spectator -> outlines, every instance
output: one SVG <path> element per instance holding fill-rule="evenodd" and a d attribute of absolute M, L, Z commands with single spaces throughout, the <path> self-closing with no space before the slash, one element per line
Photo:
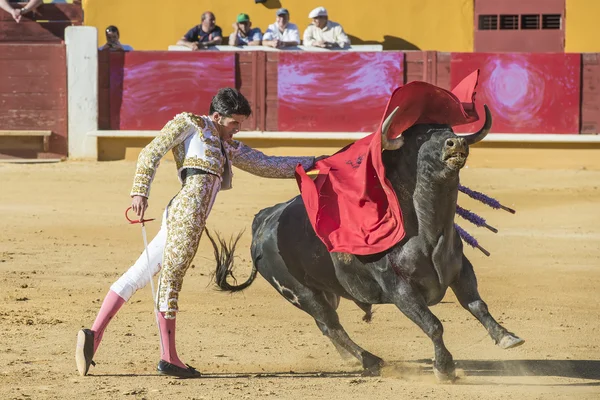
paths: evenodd
<path fill-rule="evenodd" d="M 323 7 L 317 7 L 309 13 L 309 17 L 313 20 L 312 24 L 308 26 L 304 32 L 303 43 L 304 46 L 310 46 L 333 49 L 334 48 L 346 48 L 350 46 L 350 40 L 343 30 L 342 26 L 337 23 L 328 20 L 327 10 Z"/>
<path fill-rule="evenodd" d="M 294 46 L 298 46 L 300 43 L 300 39 L 298 27 L 294 24 L 289 22 L 290 19 L 288 10 L 284 8 L 280 8 L 276 13 L 276 22 L 270 25 L 265 32 L 263 39 L 263 45 L 275 48 L 280 48 Z"/>
<path fill-rule="evenodd" d="M 193 50 L 207 49 L 210 46 L 220 45 L 222 42 L 222 31 L 220 27 L 216 25 L 216 20 L 215 15 L 211 12 L 208 11 L 203 13 L 201 19 L 201 24 L 191 28 L 177 43 L 177 45 L 185 46 Z"/>
<path fill-rule="evenodd" d="M 237 17 L 236 21 L 233 25 L 234 32 L 229 37 L 229 46 L 240 46 L 244 45 L 255 46 L 261 44 L 262 36 L 260 28 L 251 28 L 252 24 L 248 15 L 244 13 L 240 13 Z"/>
<path fill-rule="evenodd" d="M 30 0 L 24 7 L 20 8 L 13 8 L 9 3 L 10 0 L 0 0 L 0 8 L 11 14 L 12 18 L 18 23 L 20 22 L 22 16 L 35 9 L 41 4 L 43 0 Z"/>
<path fill-rule="evenodd" d="M 120 36 L 118 28 L 112 25 L 106 28 L 105 33 L 106 38 L 106 42 L 103 46 L 99 48 L 99 50 L 120 51 L 131 51 L 134 49 L 128 45 L 124 45 L 120 43 Z"/>

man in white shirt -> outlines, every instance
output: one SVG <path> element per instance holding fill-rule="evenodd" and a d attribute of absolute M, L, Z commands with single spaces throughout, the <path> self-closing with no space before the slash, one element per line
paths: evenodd
<path fill-rule="evenodd" d="M 300 43 L 300 38 L 298 26 L 288 21 L 290 20 L 289 13 L 286 8 L 280 8 L 276 13 L 276 22 L 270 25 L 263 36 L 263 45 L 275 48 L 280 48 L 298 46 Z"/>
<path fill-rule="evenodd" d="M 310 46 L 333 49 L 338 48 L 346 48 L 350 46 L 350 40 L 344 31 L 341 25 L 337 23 L 328 20 L 327 10 L 323 7 L 317 7 L 309 13 L 309 17 L 313 20 L 312 24 L 308 26 L 304 32 L 303 43 L 304 46 Z"/>

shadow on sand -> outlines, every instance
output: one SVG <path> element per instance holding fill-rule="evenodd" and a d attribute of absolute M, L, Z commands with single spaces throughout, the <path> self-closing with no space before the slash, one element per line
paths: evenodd
<path fill-rule="evenodd" d="M 268 372 L 254 373 L 250 372 L 246 373 L 218 373 L 202 372 L 202 376 L 197 379 L 229 379 L 252 378 L 281 378 L 285 379 L 306 378 L 343 378 L 362 377 L 363 373 L 361 369 L 360 371 L 342 371 L 322 372 L 295 372 L 291 371 L 285 372 Z M 97 377 L 133 377 L 156 376 L 161 376 L 157 373 L 155 374 L 96 374 Z"/>
<path fill-rule="evenodd" d="M 600 361 L 592 360 L 508 360 L 504 361 L 496 360 L 457 360 L 456 365 L 457 369 L 463 370 L 466 377 L 456 383 L 469 384 L 491 384 L 489 383 L 468 382 L 468 376 L 499 377 L 517 377 L 526 376 L 571 378 L 595 380 L 596 382 L 557 384 L 549 383 L 543 385 L 554 386 L 600 386 Z M 362 370 L 357 371 L 305 372 L 299 372 L 289 371 L 285 372 L 235 373 L 202 373 L 201 379 L 229 379 L 252 378 L 278 378 L 285 379 L 308 378 L 338 378 L 363 377 Z M 427 359 L 413 361 L 408 363 L 404 361 L 394 361 L 388 362 L 386 368 L 390 368 L 396 371 L 395 375 L 401 378 L 404 373 L 411 375 L 415 374 L 433 377 L 432 361 Z M 158 374 L 97 374 L 98 377 L 127 377 L 158 376 Z M 502 385 L 512 385 L 509 383 L 502 383 Z"/>
<path fill-rule="evenodd" d="M 592 382 L 580 384 L 565 384 L 568 386 L 576 386 L 580 385 L 593 386 L 600 386 L 600 361 L 594 360 L 478 360 L 455 360 L 457 369 L 463 370 L 466 377 L 472 376 L 497 377 L 516 377 L 523 376 L 572 378 L 581 379 L 597 380 L 599 382 Z M 423 374 L 432 373 L 432 360 L 423 359 L 414 361 L 416 363 L 428 365 L 426 366 L 421 365 L 419 369 Z"/>

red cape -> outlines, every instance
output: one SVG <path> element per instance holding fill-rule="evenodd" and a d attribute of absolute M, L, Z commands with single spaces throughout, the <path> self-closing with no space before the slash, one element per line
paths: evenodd
<path fill-rule="evenodd" d="M 331 252 L 343 252 L 360 255 L 373 254 L 387 250 L 405 237 L 401 208 L 390 183 L 386 178 L 381 155 L 381 133 L 383 121 L 396 107 L 400 107 L 388 132 L 388 138 L 394 138 L 413 125 L 423 123 L 436 123 L 454 126 L 475 122 L 479 119 L 475 110 L 474 97 L 479 73 L 478 69 L 463 80 L 452 92 L 424 82 L 414 81 L 394 90 L 376 132 L 347 146 L 328 158 L 318 161 L 312 169 L 305 172 L 300 164 L 296 170 L 296 177 L 309 219 L 317 235 Z"/>

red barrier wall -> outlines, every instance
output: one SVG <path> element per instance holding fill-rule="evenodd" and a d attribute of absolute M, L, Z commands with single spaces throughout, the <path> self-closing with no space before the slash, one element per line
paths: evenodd
<path fill-rule="evenodd" d="M 587 54 L 582 54 L 582 74 L 581 117 L 581 133 L 596 133 L 600 132 L 600 53 L 589 53 Z"/>
<path fill-rule="evenodd" d="M 49 153 L 43 154 L 41 150 L 26 145 L 22 146 L 15 142 L 13 147 L 7 138 L 3 138 L 0 153 L 11 156 L 28 158 L 66 156 L 68 151 L 67 136 L 67 84 L 65 46 L 61 44 L 0 44 L 0 113 L 0 130 L 51 130 Z"/>
<path fill-rule="evenodd" d="M 54 158 L 66 156 L 68 151 L 67 136 L 67 73 L 65 47 L 63 43 L 65 28 L 70 25 L 82 25 L 83 13 L 80 0 L 74 0 L 73 4 L 41 4 L 33 13 L 29 13 L 22 17 L 20 23 L 16 23 L 8 12 L 0 11 L 0 130 L 11 131 L 11 136 L 0 135 L 0 158 Z M 52 131 L 51 136 L 46 140 L 39 136 L 31 135 L 26 131 Z M 26 2 L 11 4 L 17 8 L 25 6 Z"/>
<path fill-rule="evenodd" d="M 206 114 L 208 98 L 221 86 L 236 86 L 247 96 L 253 108 L 253 115 L 243 126 L 244 130 L 286 131 L 369 132 L 375 130 L 388 97 L 395 87 L 414 80 L 421 80 L 449 89 L 470 72 L 479 68 L 481 73 L 477 94 L 478 104 L 488 103 L 494 115 L 493 133 L 548 133 L 575 134 L 595 130 L 600 124 L 600 97 L 596 94 L 595 83 L 600 75 L 597 58 L 587 54 L 583 67 L 581 54 L 516 53 L 373 52 L 365 53 L 253 52 L 244 51 L 235 53 L 201 52 L 135 52 L 123 55 L 111 55 L 111 63 L 105 53 L 100 55 L 100 129 L 158 129 L 178 112 L 185 110 Z M 458 132 L 472 131 L 480 125 L 457 127 Z M 191 85 L 201 81 L 208 84 L 191 89 Z"/>
<path fill-rule="evenodd" d="M 451 86 L 453 87 L 474 70 L 480 68 L 480 80 L 477 88 L 476 101 L 483 116 L 483 104 L 487 104 L 493 116 L 493 125 L 492 132 L 505 133 L 544 133 L 577 134 L 579 129 L 580 73 L 581 56 L 577 54 L 547 53 L 534 54 L 526 53 L 453 53 L 451 60 Z M 481 123 L 476 123 L 457 128 L 461 132 L 477 130 Z"/>
<path fill-rule="evenodd" d="M 386 104 L 393 90 L 404 84 L 403 67 L 403 52 L 393 52 L 363 53 L 359 52 L 337 53 L 305 53 L 292 52 L 280 54 L 278 70 L 278 131 L 361 132 L 372 132 L 376 130 Z"/>
<path fill-rule="evenodd" d="M 235 86 L 235 53 L 150 52 L 110 53 L 110 128 L 117 130 L 150 130 L 161 129 L 167 121 L 180 112 L 187 111 L 197 114 L 207 114 L 213 95 L 222 87 Z"/>

